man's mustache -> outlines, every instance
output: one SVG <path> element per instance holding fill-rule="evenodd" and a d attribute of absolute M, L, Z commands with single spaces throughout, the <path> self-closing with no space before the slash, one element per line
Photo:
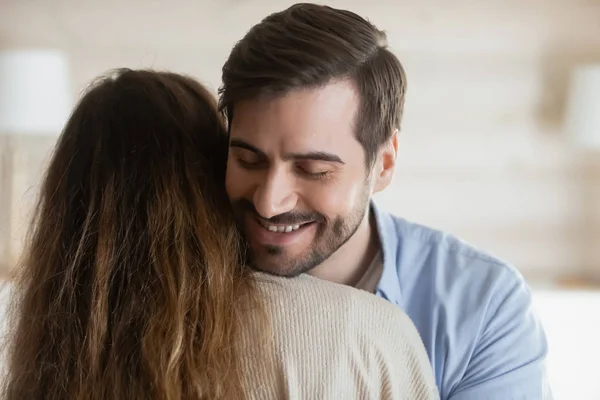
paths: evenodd
<path fill-rule="evenodd" d="M 262 217 L 257 211 L 253 203 L 247 199 L 241 198 L 233 202 L 232 206 L 238 216 L 241 216 L 242 213 L 248 213 L 264 223 L 278 225 L 297 225 L 309 222 L 315 222 L 324 223 L 326 220 L 323 215 L 315 212 L 300 212 L 292 211 L 284 213 L 268 218 Z"/>

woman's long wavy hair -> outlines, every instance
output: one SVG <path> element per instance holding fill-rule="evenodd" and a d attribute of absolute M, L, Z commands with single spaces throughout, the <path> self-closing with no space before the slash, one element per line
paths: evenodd
<path fill-rule="evenodd" d="M 22 267 L 16 281 L 13 329 L 9 337 L 7 377 L 3 390 L 6 400 L 41 399 L 243 399 L 243 383 L 234 344 L 240 303 L 256 300 L 251 277 L 240 261 L 239 244 L 223 183 L 227 152 L 227 135 L 214 97 L 196 81 L 178 74 L 148 71 L 118 70 L 93 84 L 76 107 L 57 144 L 45 176 Z"/>

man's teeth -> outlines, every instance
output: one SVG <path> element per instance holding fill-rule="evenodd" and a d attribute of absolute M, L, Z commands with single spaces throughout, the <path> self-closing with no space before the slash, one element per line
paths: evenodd
<path fill-rule="evenodd" d="M 268 230 L 272 232 L 288 233 L 294 231 L 298 230 L 301 226 L 299 224 L 293 225 L 289 225 L 285 226 L 281 225 L 274 225 L 262 223 L 263 226 Z"/>

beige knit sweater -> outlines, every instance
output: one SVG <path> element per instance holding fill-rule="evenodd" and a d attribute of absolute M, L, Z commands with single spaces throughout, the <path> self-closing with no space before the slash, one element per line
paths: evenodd
<path fill-rule="evenodd" d="M 258 287 L 264 296 L 269 326 L 254 313 L 250 312 L 242 333 L 243 374 L 251 399 L 264 400 L 277 399 L 306 400 L 337 399 L 345 400 L 354 399 L 439 399 L 432 371 L 424 347 L 416 329 L 407 315 L 396 306 L 367 292 L 321 280 L 305 275 L 293 279 L 257 274 L 259 281 Z M 265 342 L 256 339 L 262 335 L 267 338 Z"/>

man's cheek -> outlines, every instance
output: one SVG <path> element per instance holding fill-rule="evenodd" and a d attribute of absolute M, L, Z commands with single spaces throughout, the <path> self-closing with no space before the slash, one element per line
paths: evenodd
<path fill-rule="evenodd" d="M 238 197 L 243 185 L 243 179 L 238 172 L 235 167 L 229 167 L 228 165 L 225 184 L 227 193 L 232 200 Z"/>
<path fill-rule="evenodd" d="M 326 215 L 335 215 L 344 214 L 344 211 L 352 207 L 348 207 L 353 204 L 355 194 L 351 192 L 332 190 L 315 193 L 311 197 L 311 208 L 317 212 Z"/>

